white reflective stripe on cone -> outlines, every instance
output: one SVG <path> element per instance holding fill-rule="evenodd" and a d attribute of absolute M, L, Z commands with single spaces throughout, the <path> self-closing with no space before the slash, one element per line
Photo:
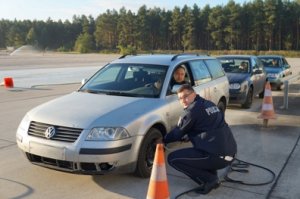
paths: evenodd
<path fill-rule="evenodd" d="M 167 179 L 166 170 L 165 165 L 153 165 L 151 177 L 151 180 L 158 181 L 166 181 Z"/>
<path fill-rule="evenodd" d="M 273 110 L 273 105 L 271 104 L 263 104 L 262 106 L 262 110 Z"/>
<path fill-rule="evenodd" d="M 266 91 L 265 89 L 264 96 L 270 96 L 271 98 L 272 94 L 271 90 L 267 89 Z"/>

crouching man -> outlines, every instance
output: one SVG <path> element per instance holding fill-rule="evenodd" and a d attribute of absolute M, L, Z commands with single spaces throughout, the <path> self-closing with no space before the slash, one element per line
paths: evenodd
<path fill-rule="evenodd" d="M 224 113 L 220 111 L 215 104 L 197 95 L 192 87 L 188 84 L 184 84 L 179 89 L 177 93 L 180 102 L 184 109 L 183 113 L 179 119 L 178 124 L 171 132 L 167 133 L 163 140 L 164 144 L 166 144 L 177 141 L 191 141 L 193 147 L 176 150 L 170 153 L 168 157 L 168 162 L 172 167 L 188 176 L 197 183 L 199 184 L 199 188 L 195 191 L 202 194 L 207 194 L 213 189 L 218 187 L 220 183 L 217 173 L 217 170 L 224 168 L 232 162 L 237 151 L 237 145 L 230 129 L 224 119 Z"/>

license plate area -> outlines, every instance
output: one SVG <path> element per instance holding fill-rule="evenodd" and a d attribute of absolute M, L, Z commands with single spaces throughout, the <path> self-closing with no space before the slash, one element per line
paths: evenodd
<path fill-rule="evenodd" d="M 30 146 L 29 149 L 30 153 L 38 155 L 44 157 L 61 160 L 65 160 L 65 148 L 61 147 L 56 147 L 48 145 L 46 145 L 34 142 L 30 142 Z"/>

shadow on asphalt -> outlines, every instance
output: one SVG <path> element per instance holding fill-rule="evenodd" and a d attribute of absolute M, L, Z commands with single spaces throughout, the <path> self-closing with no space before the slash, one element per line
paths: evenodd
<path fill-rule="evenodd" d="M 2 194 L 7 194 L 5 193 L 1 193 L 1 195 L 6 198 L 11 198 L 18 199 L 30 197 L 30 195 L 34 193 L 34 189 L 31 187 L 23 183 L 16 181 L 8 179 L 2 178 L 0 178 L 0 184 L 4 183 L 5 184 L 12 184 L 10 185 L 5 185 L 8 187 L 15 187 L 16 190 L 20 189 L 19 188 L 19 187 L 24 190 L 22 193 L 18 193 L 14 192 L 14 196 L 3 196 Z M 16 189 L 17 186 L 18 189 Z"/>

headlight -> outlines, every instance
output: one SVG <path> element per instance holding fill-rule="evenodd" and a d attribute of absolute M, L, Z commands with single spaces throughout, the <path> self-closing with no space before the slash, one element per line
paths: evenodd
<path fill-rule="evenodd" d="M 86 138 L 87 141 L 110 141 L 123 139 L 131 137 L 130 136 L 126 129 L 121 127 L 96 127 L 98 128 L 94 128 L 91 130 Z"/>
<path fill-rule="evenodd" d="M 241 88 L 241 84 L 237 83 L 233 83 L 229 85 L 229 88 L 232 89 L 240 89 Z"/>
<path fill-rule="evenodd" d="M 248 83 L 249 82 L 245 81 L 241 83 L 234 83 L 230 84 L 229 88 L 232 89 L 239 90 L 244 91 L 242 90 L 247 90 L 248 84 Z"/>

